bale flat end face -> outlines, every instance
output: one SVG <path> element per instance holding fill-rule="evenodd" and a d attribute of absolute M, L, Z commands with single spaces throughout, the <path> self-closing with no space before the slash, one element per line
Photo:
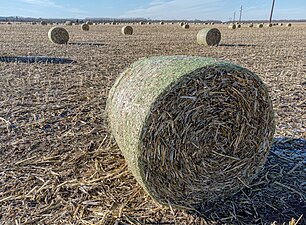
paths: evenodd
<path fill-rule="evenodd" d="M 67 44 L 69 40 L 69 34 L 67 30 L 61 27 L 54 27 L 50 29 L 48 33 L 48 37 L 51 42 L 57 44 Z"/>
<path fill-rule="evenodd" d="M 170 204 L 178 208 L 192 208 L 204 202 L 214 200 L 234 194 L 251 181 L 264 163 L 270 147 L 275 129 L 273 108 L 266 88 L 258 76 L 243 68 L 228 63 L 200 57 L 174 56 L 167 57 L 154 57 L 140 60 L 127 69 L 116 82 L 110 93 L 107 106 L 109 115 L 111 130 L 135 177 L 145 190 L 158 202 L 164 205 Z"/>
<path fill-rule="evenodd" d="M 205 28 L 201 30 L 200 30 L 197 35 L 197 40 L 198 44 L 202 45 L 211 46 L 218 46 L 221 40 L 221 32 L 216 28 Z"/>
<path fill-rule="evenodd" d="M 121 32 L 122 34 L 127 35 L 132 35 L 133 33 L 133 28 L 130 26 L 124 26 L 123 28 L 122 26 Z"/>

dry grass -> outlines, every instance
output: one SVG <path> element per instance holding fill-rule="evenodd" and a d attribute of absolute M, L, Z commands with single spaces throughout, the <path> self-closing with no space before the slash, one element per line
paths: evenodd
<path fill-rule="evenodd" d="M 4 34 L 0 38 L 0 50 L 2 56 L 42 55 L 74 59 L 76 64 L 25 64 L 1 62 L 0 91 L 0 223 L 7 224 L 115 224 L 143 224 L 168 222 L 168 224 L 215 224 L 219 221 L 229 224 L 269 224 L 276 220 L 280 224 L 290 221 L 292 217 L 297 221 L 306 210 L 305 201 L 306 190 L 305 185 L 305 148 L 306 144 L 305 113 L 306 78 L 305 73 L 306 24 L 295 24 L 290 28 L 283 26 L 278 26 L 271 29 L 263 29 L 241 28 L 238 33 L 228 29 L 226 25 L 216 25 L 222 32 L 222 44 L 217 48 L 202 48 L 195 42 L 194 38 L 203 25 L 193 25 L 188 32 L 183 32 L 180 26 L 141 25 L 137 29 L 137 35 L 123 36 L 118 26 L 93 26 L 90 33 L 81 32 L 78 25 L 68 28 L 73 40 L 78 41 L 103 42 L 104 45 L 55 45 L 47 40 L 48 26 L 16 25 L 1 25 Z M 198 214 L 158 206 L 144 192 L 136 182 L 128 169 L 118 147 L 110 136 L 105 120 L 105 105 L 109 90 L 119 73 L 130 64 L 140 58 L 155 55 L 196 55 L 227 60 L 247 68 L 259 75 L 268 86 L 276 114 L 276 140 L 264 168 L 254 182 L 231 198 L 199 207 Z M 306 223 L 304 215 L 297 224 L 301 225 Z"/>

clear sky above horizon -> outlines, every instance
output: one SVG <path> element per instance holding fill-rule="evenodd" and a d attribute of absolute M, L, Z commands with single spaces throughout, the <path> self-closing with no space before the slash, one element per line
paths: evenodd
<path fill-rule="evenodd" d="M 180 0 L 136 0 L 132 1 L 124 0 L 57 0 L 0 0 L 0 16 L 15 16 L 45 18 L 131 18 L 170 19 L 187 19 L 191 20 L 196 19 L 204 20 L 208 19 L 221 20 L 226 21 L 233 17 L 235 11 L 237 19 L 239 16 L 240 5 L 243 5 L 242 20 L 255 20 L 268 19 L 272 3 L 272 0 Z M 306 19 L 306 0 L 275 0 L 275 6 L 273 19 Z"/>

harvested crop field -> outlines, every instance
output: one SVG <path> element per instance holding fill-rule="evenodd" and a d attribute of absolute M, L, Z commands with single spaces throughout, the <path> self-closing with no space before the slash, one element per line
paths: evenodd
<path fill-rule="evenodd" d="M 280 26 L 274 27 L 250 28 L 245 23 L 241 29 L 230 30 L 227 25 L 192 25 L 186 30 L 175 24 L 132 25 L 133 35 L 121 35 L 122 25 L 93 25 L 88 32 L 83 32 L 78 25 L 65 27 L 69 33 L 70 39 L 67 45 L 55 45 L 48 40 L 48 31 L 52 26 L 31 25 L 25 24 L 0 25 L 0 217 L 0 224 L 178 224 L 270 224 L 275 221 L 279 224 L 288 223 L 293 217 L 300 224 L 306 224 L 306 38 L 306 24 L 292 24 L 292 27 Z M 260 76 L 269 89 L 276 115 L 276 131 L 274 143 L 265 165 L 259 175 L 252 183 L 230 198 L 199 205 L 196 210 L 179 210 L 158 206 L 142 189 L 135 181 L 119 149 L 111 135 L 107 123 L 105 107 L 109 91 L 115 80 L 124 69 L 139 58 L 160 55 L 186 55 L 208 57 L 229 61 L 246 68 Z M 204 27 L 216 27 L 221 31 L 222 37 L 219 47 L 208 47 L 198 45 L 196 40 L 197 32 Z M 51 60 L 22 62 L 19 56 L 33 56 L 59 58 L 54 64 Z M 66 63 L 59 63 L 64 58 Z"/>

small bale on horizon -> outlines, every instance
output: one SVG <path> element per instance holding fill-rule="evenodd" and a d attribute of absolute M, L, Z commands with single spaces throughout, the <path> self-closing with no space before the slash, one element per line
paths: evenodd
<path fill-rule="evenodd" d="M 53 27 L 49 30 L 48 35 L 48 37 L 50 41 L 56 44 L 67 44 L 69 40 L 69 34 L 67 30 L 65 28 L 61 27 Z"/>
<path fill-rule="evenodd" d="M 133 28 L 130 26 L 124 26 L 123 28 L 122 26 L 121 32 L 122 34 L 127 35 L 132 35 L 133 33 Z"/>

